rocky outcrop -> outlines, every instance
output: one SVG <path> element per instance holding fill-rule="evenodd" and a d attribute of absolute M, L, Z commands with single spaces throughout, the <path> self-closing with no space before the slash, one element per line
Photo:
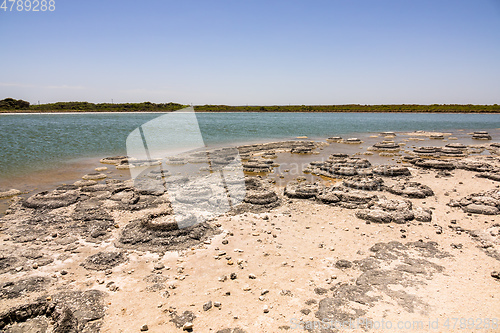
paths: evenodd
<path fill-rule="evenodd" d="M 465 197 L 459 200 L 452 200 L 447 204 L 452 207 L 458 207 L 462 208 L 464 212 L 477 214 L 490 215 L 496 215 L 500 214 L 500 190 L 496 189 L 488 191 L 479 193 L 472 194 Z"/>
<path fill-rule="evenodd" d="M 413 182 L 407 181 L 409 182 L 403 182 L 390 186 L 386 187 L 387 191 L 394 194 L 404 196 L 410 198 L 423 198 L 434 195 L 434 193 L 430 187 L 426 185 L 423 185 L 417 182 Z"/>
<path fill-rule="evenodd" d="M 422 208 L 417 208 L 415 214 L 411 201 L 407 200 L 394 200 L 381 198 L 377 201 L 374 201 L 369 207 L 368 209 L 363 209 L 356 212 L 357 217 L 364 220 L 376 223 L 395 223 L 402 224 L 415 219 L 422 222 L 430 222 L 432 214 L 430 210 L 425 210 Z"/>
<path fill-rule="evenodd" d="M 290 198 L 295 198 L 304 199 L 315 198 L 319 192 L 324 187 L 319 184 L 312 184 L 308 182 L 291 182 L 287 184 L 284 190 L 284 195 Z"/>

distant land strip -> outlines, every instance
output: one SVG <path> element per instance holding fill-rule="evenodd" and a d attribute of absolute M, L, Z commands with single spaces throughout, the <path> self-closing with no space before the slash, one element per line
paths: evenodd
<path fill-rule="evenodd" d="M 408 104 L 366 105 L 349 104 L 345 105 L 282 105 L 260 106 L 198 105 L 194 106 L 195 111 L 200 112 L 411 112 L 434 113 L 500 113 L 500 105 L 495 104 L 491 105 L 455 104 L 436 104 L 426 105 Z M 175 103 L 153 103 L 149 102 L 137 103 L 100 103 L 96 104 L 87 102 L 61 102 L 45 104 L 33 105 L 26 101 L 9 98 L 0 101 L 0 113 L 46 113 L 69 112 L 169 112 L 179 110 L 188 106 Z"/>

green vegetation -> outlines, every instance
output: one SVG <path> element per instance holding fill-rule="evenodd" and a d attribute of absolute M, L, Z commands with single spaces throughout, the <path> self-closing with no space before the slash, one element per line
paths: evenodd
<path fill-rule="evenodd" d="M 419 112 L 442 113 L 500 113 L 500 106 L 496 104 L 492 105 L 469 105 L 447 104 L 417 105 L 410 104 L 396 105 L 362 105 L 350 104 L 348 105 L 295 105 L 281 106 L 277 105 L 273 106 L 238 106 L 216 105 L 205 105 L 195 106 L 195 110 L 199 112 Z M 86 102 L 60 102 L 48 104 L 36 105 L 30 105 L 29 102 L 8 98 L 0 101 L 0 112 L 94 112 L 138 112 L 142 111 L 153 112 L 165 112 L 176 111 L 187 106 L 175 103 L 162 103 L 158 104 L 149 102 L 137 103 L 124 103 L 120 104 L 104 103 L 97 104 Z"/>
<path fill-rule="evenodd" d="M 419 112 L 442 113 L 500 113 L 500 105 L 459 105 L 451 104 L 413 105 L 408 104 L 398 105 L 362 105 L 351 104 L 347 105 L 299 105 L 277 106 L 239 106 L 211 105 L 195 106 L 195 110 L 201 112 Z"/>
<path fill-rule="evenodd" d="M 20 100 L 16 100 L 12 98 L 7 98 L 5 99 L 0 101 L 0 110 L 25 110 L 30 108 L 30 103 L 26 101 Z"/>
<path fill-rule="evenodd" d="M 45 113 L 54 112 L 137 112 L 141 111 L 158 112 L 166 112 L 178 110 L 187 106 L 175 103 L 162 103 L 158 104 L 149 102 L 137 103 L 125 103 L 121 104 L 103 103 L 96 104 L 87 102 L 61 102 L 37 105 L 32 105 L 28 102 L 20 100 L 16 102 L 24 102 L 23 107 L 16 107 L 20 103 L 14 104 L 11 102 L 6 102 L 14 99 L 8 98 L 0 101 L 0 112 L 47 112 Z"/>

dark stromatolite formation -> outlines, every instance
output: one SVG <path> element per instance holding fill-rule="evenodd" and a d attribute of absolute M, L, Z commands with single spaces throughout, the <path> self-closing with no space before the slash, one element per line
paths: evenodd
<path fill-rule="evenodd" d="M 270 151 L 282 150 L 283 151 L 290 151 L 295 148 L 300 147 L 307 147 L 313 149 L 317 147 L 317 144 L 313 141 L 284 141 L 282 142 L 274 142 L 262 144 L 245 145 L 237 147 L 240 154 L 245 154 L 261 152 Z"/>
<path fill-rule="evenodd" d="M 295 147 L 291 149 L 291 153 L 300 154 L 311 154 L 313 152 L 313 148 L 306 146 L 298 146 L 300 147 Z"/>
<path fill-rule="evenodd" d="M 413 154 L 414 153 L 418 155 L 429 156 L 438 156 L 439 154 L 440 148 L 438 147 L 427 146 L 425 147 L 418 147 L 413 150 Z"/>
<path fill-rule="evenodd" d="M 348 157 L 344 154 L 333 154 L 325 161 L 319 161 L 311 163 L 307 169 L 310 173 L 332 178 L 340 178 L 356 176 L 370 176 L 372 173 L 371 168 L 371 163 L 366 159 L 362 158 Z"/>
<path fill-rule="evenodd" d="M 393 141 L 384 141 L 377 143 L 372 146 L 368 148 L 368 150 L 373 151 L 386 151 L 393 152 L 398 151 L 402 148 L 400 146 Z"/>
<path fill-rule="evenodd" d="M 342 185 L 346 187 L 356 189 L 369 191 L 382 190 L 383 185 L 384 183 L 382 179 L 381 178 L 365 177 L 354 177 L 352 178 L 343 180 Z"/>
<path fill-rule="evenodd" d="M 113 156 L 111 157 L 107 157 L 100 160 L 100 163 L 106 164 L 110 164 L 117 165 L 121 163 L 123 162 L 121 161 L 127 161 L 129 157 L 125 156 Z"/>
<path fill-rule="evenodd" d="M 476 175 L 481 178 L 486 178 L 495 181 L 500 181 L 500 171 L 495 171 L 497 172 L 483 172 Z"/>
<path fill-rule="evenodd" d="M 428 305 L 419 297 L 405 291 L 407 287 L 423 285 L 427 284 L 434 274 L 444 271 L 444 267 L 438 265 L 429 259 L 446 257 L 450 255 L 438 249 L 438 244 L 433 242 L 414 242 L 405 244 L 395 241 L 386 243 L 377 243 L 370 249 L 370 253 L 367 257 L 352 263 L 340 260 L 342 267 L 353 265 L 362 272 L 353 283 L 340 282 L 331 287 L 329 295 L 319 301 L 318 310 L 314 316 L 323 323 L 330 324 L 332 329 L 318 330 L 312 328 L 312 332 L 334 332 L 334 326 L 341 327 L 342 323 L 353 323 L 360 318 L 365 318 L 368 323 L 365 327 L 362 322 L 358 327 L 368 330 L 372 321 L 367 317 L 370 309 L 380 302 L 386 302 L 389 298 L 403 310 L 409 312 L 424 311 L 428 309 Z"/>
<path fill-rule="evenodd" d="M 205 222 L 199 223 L 194 215 L 190 215 L 181 216 L 164 213 L 162 214 L 150 214 L 146 217 L 135 220 L 126 225 L 122 231 L 118 240 L 114 246 L 144 251 L 161 252 L 188 248 L 205 240 L 219 231 Z"/>
<path fill-rule="evenodd" d="M 123 252 L 100 252 L 86 258 L 86 259 L 81 265 L 85 268 L 89 270 L 100 270 L 104 271 L 105 270 L 110 269 L 120 264 L 125 262 L 127 259 Z"/>
<path fill-rule="evenodd" d="M 106 294 L 100 291 L 94 290 L 86 291 L 68 291 L 59 293 L 47 298 L 41 298 L 33 302 L 17 306 L 0 313 L 0 329 L 4 332 L 8 333 L 21 332 L 52 332 L 57 333 L 80 332 L 99 332 L 105 312 L 103 301 Z"/>
<path fill-rule="evenodd" d="M 77 202 L 80 197 L 79 193 L 75 189 L 65 190 L 66 189 L 57 190 L 57 189 L 52 191 L 47 191 L 41 192 L 30 197 L 23 201 L 23 206 L 28 208 L 41 209 L 53 209 L 68 206 Z"/>
<path fill-rule="evenodd" d="M 491 140 L 492 138 L 490 134 L 489 136 L 489 133 L 485 131 L 477 131 L 473 133 L 472 138 L 472 139 L 479 140 Z"/>
<path fill-rule="evenodd" d="M 352 209 L 367 208 L 374 201 L 378 199 L 376 195 L 364 191 L 347 188 L 340 186 L 333 186 L 329 187 L 325 187 L 317 194 L 316 198 L 321 202 L 332 205 L 336 205 L 345 208 Z"/>
<path fill-rule="evenodd" d="M 464 159 L 462 160 L 457 162 L 456 164 L 457 168 L 462 169 L 478 172 L 486 172 L 493 171 L 494 169 L 492 165 L 488 163 L 483 161 L 475 160 Z"/>
<path fill-rule="evenodd" d="M 264 173 L 270 172 L 274 166 L 274 162 L 272 160 L 254 159 L 249 159 L 247 162 L 243 163 L 243 171 L 248 172 L 259 173 L 263 172 Z"/>
<path fill-rule="evenodd" d="M 51 280 L 49 278 L 41 276 L 33 276 L 27 278 L 21 279 L 14 282 L 6 282 L 0 285 L 0 299 L 9 299 L 18 298 L 29 293 L 43 291 L 45 287 L 49 284 Z"/>
<path fill-rule="evenodd" d="M 432 159 L 417 159 L 410 162 L 416 166 L 427 169 L 428 169 L 450 170 L 455 169 L 455 163 L 449 161 Z"/>
<path fill-rule="evenodd" d="M 241 213 L 246 211 L 257 212 L 255 213 L 268 211 L 273 208 L 277 207 L 281 204 L 281 200 L 273 189 L 268 186 L 265 186 L 263 182 L 259 178 L 253 177 L 245 177 L 245 191 L 243 201 L 239 204 L 233 207 L 233 213 Z"/>
<path fill-rule="evenodd" d="M 284 195 L 290 198 L 297 198 L 302 199 L 315 198 L 318 193 L 323 187 L 321 184 L 314 184 L 307 182 L 289 182 L 284 190 Z"/>
<path fill-rule="evenodd" d="M 329 142 L 338 142 L 342 141 L 342 137 L 338 136 L 334 136 L 327 138 L 326 141 Z"/>
<path fill-rule="evenodd" d="M 376 223 L 392 223 L 390 222 L 401 224 L 415 219 L 422 222 L 430 222 L 432 218 L 432 214 L 430 210 L 419 208 L 414 209 L 412 203 L 408 200 L 395 200 L 380 198 L 380 199 L 371 203 L 367 209 L 363 209 L 356 212 L 357 217 L 364 220 Z"/>
<path fill-rule="evenodd" d="M 411 198 L 423 198 L 434 195 L 433 191 L 429 186 L 420 184 L 421 183 L 408 181 L 409 182 L 403 182 L 390 186 L 386 187 L 387 191 L 394 194 L 404 196 Z"/>
<path fill-rule="evenodd" d="M 471 194 L 465 197 L 458 200 L 452 200 L 447 204 L 452 207 L 461 207 L 464 212 L 477 214 L 490 215 L 496 215 L 500 214 L 500 189 L 495 189 L 484 192 Z"/>
<path fill-rule="evenodd" d="M 401 176 L 411 176 L 411 174 L 410 170 L 406 167 L 397 166 L 393 165 L 382 165 L 376 167 L 372 169 L 373 174 L 379 175 L 382 176 L 394 177 Z"/>

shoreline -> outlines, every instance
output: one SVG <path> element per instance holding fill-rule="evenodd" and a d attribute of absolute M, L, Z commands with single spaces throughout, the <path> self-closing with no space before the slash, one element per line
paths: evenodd
<path fill-rule="evenodd" d="M 195 111 L 195 113 L 403 113 L 426 114 L 500 114 L 500 110 L 498 111 L 485 112 L 481 111 L 473 111 L 467 112 L 459 111 L 455 112 L 451 111 L 378 111 L 285 111 L 248 111 L 244 110 L 240 111 Z M 32 112 L 24 110 L 16 111 L 18 110 L 0 110 L 0 115 L 5 114 L 22 114 L 26 115 L 33 114 L 111 114 L 122 113 L 126 114 L 143 113 L 163 113 L 178 112 L 176 111 L 166 111 L 162 110 L 154 111 L 85 111 L 70 111 L 66 110 L 62 111 L 55 110 L 38 112 L 37 110 Z"/>
<path fill-rule="evenodd" d="M 70 184 L 81 179 L 82 174 L 94 172 L 96 168 L 101 167 L 99 160 L 104 157 L 100 155 L 74 158 L 59 162 L 54 166 L 9 176 L 8 179 L 0 179 L 0 192 L 15 189 L 23 192 L 23 198 L 38 191 L 44 191 L 62 185 Z M 336 147 L 337 151 L 349 154 L 359 154 L 358 149 L 364 148 L 365 149 L 371 144 L 376 142 L 379 138 L 373 138 L 380 135 L 376 132 L 367 132 L 365 133 L 347 133 L 342 137 L 356 137 L 362 140 L 364 144 L 356 145 L 341 145 Z M 293 137 L 287 138 L 263 139 L 237 143 L 230 146 L 224 143 L 212 146 L 211 149 L 264 144 L 268 142 L 294 140 L 311 140 L 317 142 L 327 142 L 326 137 L 307 137 L 305 138 Z M 467 134 L 474 129 L 455 129 L 444 131 L 453 133 L 458 136 L 460 132 L 464 136 L 452 141 L 467 144 L 481 143 L 469 140 Z M 127 170 L 109 170 L 105 172 L 112 175 L 110 177 L 117 176 L 123 179 L 130 179 L 130 172 Z M 394 132 L 400 136 L 418 136 L 422 135 L 418 130 L 412 133 L 404 132 Z M 9 204 L 5 200 L 0 199 L 0 218 Z M 377 163 L 391 163 L 390 158 L 375 159 Z M 431 140 L 429 143 L 438 143 L 442 140 L 436 141 Z M 415 141 L 413 144 L 424 145 Z M 118 174 L 113 176 L 113 171 Z M 291 161 L 287 158 L 286 163 Z"/>
<path fill-rule="evenodd" d="M 2 249 L 0 253 L 0 325 L 4 328 L 27 330 L 62 323 L 64 310 L 92 332 L 133 332 L 142 330 L 176 332 L 279 332 L 337 320 L 354 322 L 362 318 L 376 322 L 422 322 L 415 332 L 429 331 L 429 322 L 438 321 L 439 329 L 454 332 L 464 331 L 444 326 L 447 318 L 481 318 L 491 326 L 498 319 L 500 276 L 495 275 L 500 269 L 500 146 L 495 140 L 461 141 L 433 132 L 368 134 L 357 142 L 332 138 L 329 143 L 306 140 L 257 144 L 238 147 L 245 171 L 246 198 L 232 210 L 185 229 L 175 229 L 171 223 L 173 200 L 186 203 L 193 213 L 203 209 L 216 193 L 208 194 L 196 186 L 204 184 L 203 178 L 195 182 L 194 192 L 188 184 L 172 195 L 155 189 L 135 189 L 116 167 L 135 163 L 121 158 L 98 164 L 106 178 L 88 173 L 97 181 L 83 181 L 51 191 L 13 200 L 8 214 L 0 219 Z M 173 160 L 166 167 L 173 177 L 187 164 L 203 167 L 192 155 Z M 19 320 L 12 314 L 27 308 L 38 315 Z"/>

